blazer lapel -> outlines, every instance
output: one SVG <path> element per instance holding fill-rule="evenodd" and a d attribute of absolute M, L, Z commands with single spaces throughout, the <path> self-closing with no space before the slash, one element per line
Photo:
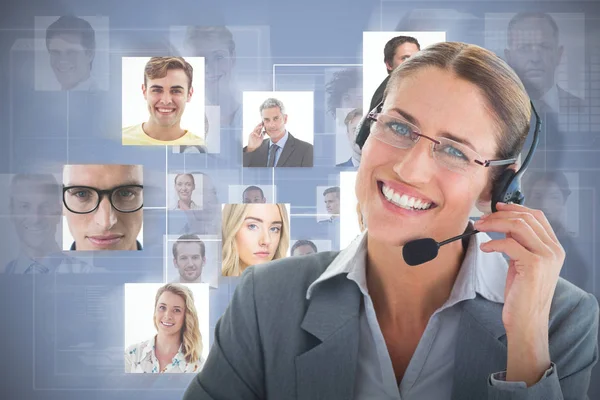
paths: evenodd
<path fill-rule="evenodd" d="M 268 157 L 269 143 L 269 139 L 264 139 L 260 147 L 256 150 L 257 154 L 255 159 L 257 162 L 258 166 L 263 167 L 267 167 Z"/>
<path fill-rule="evenodd" d="M 487 384 L 490 374 L 506 370 L 507 350 L 506 344 L 501 340 L 505 338 L 505 331 L 502 321 L 502 310 L 503 304 L 488 301 L 478 296 L 474 299 L 465 302 L 460 322 L 460 332 L 455 351 L 455 363 L 452 395 L 451 400 L 478 400 L 487 398 Z"/>
<path fill-rule="evenodd" d="M 288 131 L 288 138 L 285 145 L 283 149 L 280 157 L 276 166 L 279 167 L 284 166 L 288 159 L 291 155 L 293 151 L 295 144 L 295 138 Z"/>
<path fill-rule="evenodd" d="M 359 341 L 359 315 L 362 297 L 360 291 L 354 282 L 347 280 L 345 273 L 320 284 L 313 292 L 308 308 L 301 326 L 304 330 L 317 338 L 321 343 L 308 351 L 296 357 L 296 377 L 297 399 L 302 400 L 326 399 L 331 400 L 352 398 L 354 387 Z"/>

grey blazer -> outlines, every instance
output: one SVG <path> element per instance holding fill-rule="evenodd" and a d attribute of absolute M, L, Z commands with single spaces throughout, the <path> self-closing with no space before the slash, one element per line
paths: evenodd
<path fill-rule="evenodd" d="M 357 286 L 343 274 L 324 282 L 313 293 L 310 301 L 306 300 L 306 292 L 310 284 L 318 278 L 336 256 L 338 252 L 325 252 L 307 256 L 281 259 L 261 266 L 249 267 L 243 274 L 228 309 L 216 325 L 213 344 L 203 370 L 193 379 L 184 396 L 184 400 L 220 399 L 275 399 L 324 400 L 353 399 L 354 380 L 356 371 L 359 339 L 359 312 L 362 296 Z M 489 374 L 507 369 L 507 342 L 502 320 L 502 304 L 490 302 L 480 297 L 465 302 L 461 319 L 461 331 L 455 351 L 455 364 L 452 400 L 534 400 L 586 399 L 592 369 L 598 358 L 597 340 L 598 330 L 598 304 L 595 298 L 561 278 L 556 288 L 550 316 L 549 337 L 551 359 L 556 365 L 556 372 L 530 388 L 507 392 L 489 384 Z"/>
<path fill-rule="evenodd" d="M 297 139 L 288 131 L 288 138 L 277 163 L 275 167 L 313 167 L 313 145 L 304 141 Z M 245 146 L 243 150 L 243 167 L 266 167 L 268 158 L 269 138 L 263 140 L 259 148 L 252 152 L 248 152 Z"/>

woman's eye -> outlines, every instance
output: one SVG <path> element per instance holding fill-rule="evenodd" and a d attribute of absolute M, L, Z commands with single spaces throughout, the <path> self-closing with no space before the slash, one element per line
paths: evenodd
<path fill-rule="evenodd" d="M 271 231 L 276 233 L 280 233 L 281 229 L 280 227 L 271 227 Z"/>
<path fill-rule="evenodd" d="M 412 129 L 407 125 L 403 123 L 395 121 L 392 121 L 387 124 L 388 128 L 389 128 L 395 133 L 402 136 L 408 136 L 412 133 Z"/>
<path fill-rule="evenodd" d="M 255 224 L 249 224 L 248 227 L 248 229 L 253 230 L 259 229 L 257 228 L 259 227 Z"/>
<path fill-rule="evenodd" d="M 464 153 L 459 150 L 451 145 L 447 145 L 442 148 L 443 152 L 452 157 L 458 158 L 464 160 L 468 160 Z"/>

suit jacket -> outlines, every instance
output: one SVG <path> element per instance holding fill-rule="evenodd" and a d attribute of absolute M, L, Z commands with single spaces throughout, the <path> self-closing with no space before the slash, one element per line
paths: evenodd
<path fill-rule="evenodd" d="M 376 90 L 372 98 L 369 109 L 365 111 L 369 112 L 375 108 L 383 99 L 383 95 L 388 82 L 390 78 L 390 77 L 389 73 L 388 75 L 382 82 Z"/>
<path fill-rule="evenodd" d="M 259 399 L 340 400 L 352 399 L 359 343 L 359 317 L 362 295 L 357 285 L 342 274 L 323 282 L 313 293 L 310 300 L 306 300 L 307 289 L 327 268 L 339 252 L 323 252 L 307 256 L 287 258 L 247 269 L 243 274 L 228 309 L 216 325 L 212 348 L 202 371 L 193 379 L 184 396 L 184 400 Z M 507 342 L 502 320 L 502 304 L 491 302 L 479 296 L 465 302 L 460 323 L 461 332 L 455 350 L 455 366 L 451 400 L 536 400 L 585 399 L 592 368 L 597 360 L 598 305 L 596 299 L 561 278 L 556 288 L 550 316 L 549 337 L 551 359 L 555 364 L 556 372 L 529 388 L 506 391 L 489 383 L 490 374 L 507 369 Z"/>
<path fill-rule="evenodd" d="M 288 130 L 288 138 L 277 163 L 275 167 L 313 167 L 313 145 L 295 138 Z M 262 144 L 254 152 L 248 152 L 245 146 L 243 150 L 243 167 L 267 167 L 269 144 L 270 139 L 263 139 Z"/>
<path fill-rule="evenodd" d="M 560 113 L 571 114 L 576 114 L 585 113 L 586 109 L 585 102 L 580 98 L 570 93 L 563 89 L 559 86 L 557 86 L 559 102 Z"/>

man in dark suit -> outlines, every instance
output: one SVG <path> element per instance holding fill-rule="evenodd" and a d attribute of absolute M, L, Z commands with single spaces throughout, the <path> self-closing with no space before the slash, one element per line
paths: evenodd
<path fill-rule="evenodd" d="M 395 68 L 420 50 L 420 44 L 416 38 L 409 36 L 398 36 L 389 40 L 384 47 L 384 61 L 388 73 L 388 77 L 385 78 L 375 92 L 370 103 L 369 111 L 375 108 L 383 99 L 383 94 L 389 78 L 389 75 Z"/>
<path fill-rule="evenodd" d="M 555 75 L 563 54 L 564 47 L 559 44 L 559 31 L 557 23 L 548 13 L 518 13 L 510 20 L 507 30 L 507 48 L 504 52 L 506 60 L 519 76 L 539 112 L 546 113 L 582 113 L 585 107 L 582 100 L 558 86 L 555 81 Z"/>
<path fill-rule="evenodd" d="M 313 145 L 296 138 L 286 129 L 287 117 L 283 103 L 279 100 L 274 98 L 267 98 L 260 107 L 262 122 L 256 126 L 249 136 L 248 144 L 243 150 L 243 167 L 313 167 Z M 270 137 L 263 139 L 265 133 Z"/>
<path fill-rule="evenodd" d="M 354 152 L 354 147 L 357 147 L 355 140 L 356 138 L 356 128 L 362 117 L 362 108 L 356 108 L 349 112 L 346 116 L 344 122 L 346 129 L 347 136 L 350 147 Z M 346 161 L 335 166 L 340 167 L 357 167 L 359 166 L 354 164 L 352 157 L 351 157 Z"/>

